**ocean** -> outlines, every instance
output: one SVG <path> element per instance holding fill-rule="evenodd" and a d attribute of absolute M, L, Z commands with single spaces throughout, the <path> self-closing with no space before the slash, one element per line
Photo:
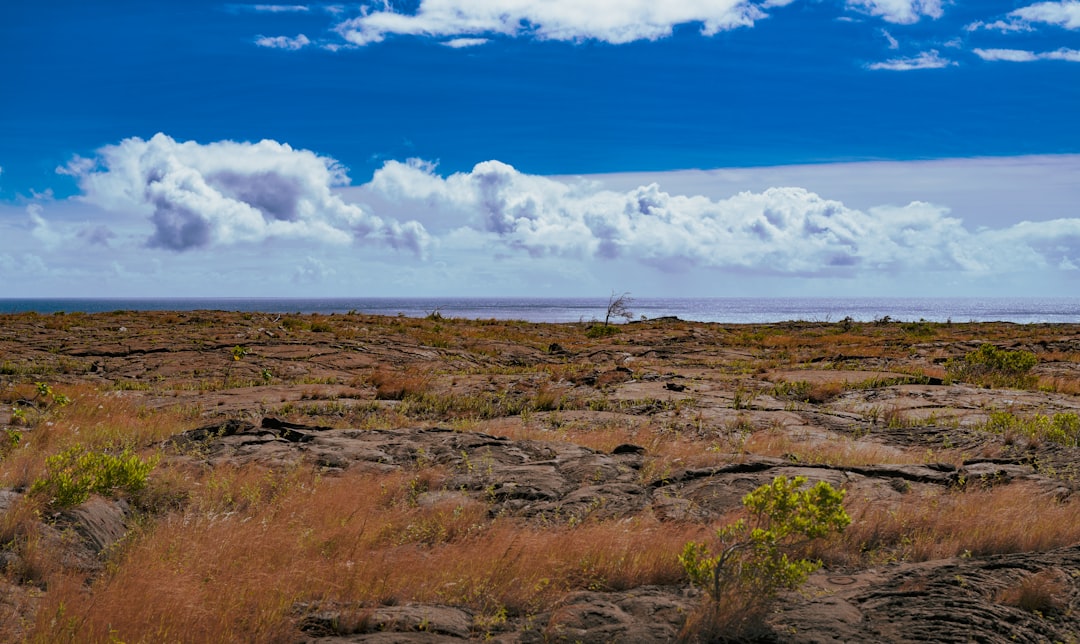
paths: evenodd
<path fill-rule="evenodd" d="M 684 320 L 727 323 L 758 323 L 792 321 L 837 322 L 845 318 L 866 322 L 887 318 L 898 321 L 966 322 L 983 321 L 1003 321 L 1017 323 L 1080 323 L 1080 298 L 649 298 L 633 298 L 629 307 L 634 319 L 674 316 Z M 45 314 L 60 312 L 104 312 L 120 310 L 201 310 L 256 311 L 279 313 L 344 313 L 352 311 L 369 314 L 421 317 L 437 312 L 445 318 L 493 319 L 564 323 L 603 319 L 609 298 L 477 298 L 429 297 L 425 298 L 165 298 L 122 299 L 0 299 L 0 313 L 33 311 Z"/>

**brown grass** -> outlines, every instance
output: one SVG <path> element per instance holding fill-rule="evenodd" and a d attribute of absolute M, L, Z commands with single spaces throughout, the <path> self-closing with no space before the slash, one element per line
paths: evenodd
<path fill-rule="evenodd" d="M 549 607 L 568 591 L 579 589 L 621 590 L 644 584 L 677 583 L 683 575 L 673 555 L 687 541 L 700 536 L 701 527 L 663 527 L 645 519 L 623 522 L 587 522 L 577 527 L 529 527 L 514 521 L 489 518 L 485 505 L 451 494 L 427 498 L 422 492 L 440 481 L 407 473 L 384 476 L 357 473 L 327 480 L 302 469 L 279 475 L 261 468 L 247 467 L 207 475 L 185 511 L 172 514 L 134 538 L 110 572 L 84 588 L 80 579 L 53 574 L 35 626 L 36 641 L 56 641 L 75 631 L 80 641 L 108 641 L 113 635 L 126 641 L 271 641 L 296 639 L 296 602 L 340 602 L 363 605 L 409 601 L 461 604 L 486 617 L 504 611 L 511 615 L 528 615 Z"/>
<path fill-rule="evenodd" d="M 369 381 L 376 389 L 375 397 L 379 400 L 401 400 L 407 396 L 425 393 L 430 390 L 431 380 L 431 373 L 417 369 L 408 369 L 403 372 L 380 368 L 371 374 Z"/>
<path fill-rule="evenodd" d="M 1044 570 L 1026 576 L 1014 585 L 999 590 L 995 595 L 995 601 L 1030 612 L 1042 615 L 1051 615 L 1064 609 L 1067 605 L 1063 598 L 1067 596 L 1069 587 L 1067 581 L 1062 579 L 1062 573 L 1055 570 Z"/>
<path fill-rule="evenodd" d="M 1076 395 L 1080 394 L 1080 379 L 1067 377 L 1049 377 L 1043 376 L 1038 378 L 1036 386 L 1039 390 L 1071 395 Z"/>
<path fill-rule="evenodd" d="M 54 390 L 71 398 L 71 403 L 62 407 L 54 407 L 31 428 L 24 430 L 20 445 L 0 461 L 0 485 L 20 488 L 30 485 L 43 471 L 46 457 L 78 444 L 94 450 L 143 450 L 178 432 L 182 422 L 182 413 L 178 410 L 153 410 L 141 405 L 138 399 L 123 392 L 101 390 L 89 384 L 55 385 Z"/>
<path fill-rule="evenodd" d="M 827 464 L 833 466 L 860 466 L 884 463 L 897 464 L 923 464 L 929 461 L 959 464 L 965 457 L 959 452 L 945 450 L 929 453 L 925 450 L 906 450 L 873 442 L 866 442 L 842 436 L 801 440 L 789 433 L 770 431 L 758 431 L 749 436 L 744 445 L 745 451 L 752 454 L 791 459 L 800 463 Z"/>
<path fill-rule="evenodd" d="M 784 412 L 762 393 L 767 371 L 780 365 L 880 369 L 942 377 L 946 371 L 926 360 L 962 356 L 969 339 L 1019 346 L 1055 338 L 1052 327 L 1001 324 L 951 325 L 854 324 L 698 325 L 671 322 L 628 325 L 612 338 L 589 340 L 582 326 L 345 315 L 291 317 L 202 312 L 187 314 L 106 314 L 107 324 L 94 316 L 6 317 L 30 351 L 5 361 L 0 407 L 31 396 L 38 379 L 73 399 L 73 405 L 48 410 L 0 463 L 0 486 L 23 488 L 43 473 L 45 458 L 78 442 L 91 449 L 150 451 L 165 438 L 204 419 L 201 411 L 152 410 L 142 402 L 201 381 L 165 369 L 152 380 L 130 370 L 108 390 L 71 381 L 88 374 L 89 365 L 65 356 L 56 339 L 35 329 L 98 325 L 102 343 L 115 342 L 115 328 L 123 325 L 146 341 L 166 326 L 178 345 L 233 344 L 235 337 L 298 337 L 315 344 L 333 332 L 340 350 L 364 355 L 347 368 L 292 359 L 288 365 L 307 375 L 285 381 L 295 385 L 346 383 L 363 402 L 334 400 L 341 393 L 312 387 L 308 398 L 329 399 L 325 404 L 280 401 L 285 416 L 301 422 L 376 429 L 434 423 L 521 439 L 567 441 L 605 452 L 627 442 L 646 448 L 640 480 L 650 482 L 686 468 L 725 464 L 752 454 L 843 466 L 883 463 L 959 462 L 961 452 L 887 447 L 817 430 L 797 435 L 785 415 L 804 411 L 803 402 L 829 403 L 853 386 L 840 381 L 809 384 Z M 27 583 L 26 628 L 0 623 L 0 641 L 293 641 L 300 638 L 298 605 L 346 607 L 358 621 L 376 604 L 412 601 L 460 605 L 475 611 L 477 636 L 501 616 L 529 616 L 544 612 L 577 589 L 621 590 L 649 583 L 684 583 L 675 556 L 686 542 L 707 536 L 711 526 L 657 523 L 647 516 L 618 521 L 588 520 L 572 526 L 553 520 L 550 526 L 491 516 L 491 506 L 444 487 L 448 474 L 434 467 L 380 475 L 353 472 L 326 477 L 302 466 L 280 469 L 196 465 L 198 458 L 164 460 L 134 505 L 149 513 L 110 558 L 104 572 L 91 577 L 64 567 L 55 530 L 41 523 L 34 500 L 25 498 L 0 517 L 0 544 L 20 554 L 7 580 Z M 859 565 L 1046 549 L 1080 542 L 1080 500 L 1060 502 L 1015 483 L 988 489 L 926 492 L 919 486 L 890 502 L 848 499 L 853 526 L 809 553 L 834 564 Z M 586 376 L 611 370 L 621 352 L 669 342 L 693 342 L 677 359 L 635 357 L 634 375 L 681 376 L 691 391 L 700 388 L 713 408 L 691 402 L 636 406 L 617 391 L 585 386 Z M 759 615 L 735 599 L 689 616 L 686 639 L 754 627 Z M 1054 578 L 1034 575 L 998 592 L 997 602 L 1037 611 L 1054 610 Z M 1039 389 L 1073 395 L 1080 393 L 1075 377 L 1042 376 Z M 885 423 L 905 427 L 913 417 L 896 407 L 883 411 Z M 266 352 L 242 361 L 236 371 L 256 378 Z M 1041 362 L 1076 363 L 1080 353 L 1042 352 Z M 741 403 L 718 408 L 714 400 L 742 388 Z M 356 338 L 389 340 L 367 356 Z M 532 353 L 523 360 L 506 360 L 509 345 Z M 422 359 L 408 353 L 415 342 L 428 346 Z M 221 389 L 220 371 L 207 390 Z M 547 350 L 556 342 L 571 353 Z"/>
<path fill-rule="evenodd" d="M 884 561 L 921 561 L 967 555 L 979 556 L 1030 551 L 1043 551 L 1080 542 L 1080 497 L 1060 502 L 1041 491 L 1019 485 L 1001 487 L 943 492 L 926 496 L 915 494 L 905 495 L 900 502 L 891 506 L 880 502 L 849 498 L 847 506 L 853 522 L 842 535 L 834 539 L 823 557 L 848 563 L 872 563 Z"/>
<path fill-rule="evenodd" d="M 810 403 L 819 404 L 828 402 L 836 398 L 846 390 L 846 383 L 842 381 L 829 381 L 816 383 L 811 386 L 807 395 L 807 399 Z"/>

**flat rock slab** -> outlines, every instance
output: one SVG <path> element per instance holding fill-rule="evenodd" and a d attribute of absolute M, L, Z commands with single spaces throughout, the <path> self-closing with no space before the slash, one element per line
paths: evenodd
<path fill-rule="evenodd" d="M 766 378 L 773 382 L 798 382 L 802 381 L 814 384 L 833 382 L 846 383 L 859 383 L 873 381 L 903 383 L 912 382 L 916 379 L 909 374 L 885 371 L 871 370 L 817 369 L 806 369 L 804 370 L 777 370 L 769 373 Z"/>
<path fill-rule="evenodd" d="M 797 643 L 852 642 L 993 642 L 1074 642 L 1080 632 L 1080 575 L 1080 545 L 1043 553 L 1024 553 L 967 559 L 955 559 L 908 564 L 846 576 L 820 573 L 813 575 L 799 596 L 812 599 L 780 602 L 782 611 L 773 621 L 778 633 L 787 633 L 781 641 Z M 1037 586 L 1055 585 L 1054 600 L 1038 606 L 1025 606 L 1016 598 L 1026 579 Z"/>
<path fill-rule="evenodd" d="M 1021 462 L 976 461 L 960 467 L 945 464 L 842 466 L 796 463 L 781 458 L 751 457 L 723 466 L 674 471 L 657 480 L 644 481 L 641 468 L 646 456 L 643 448 L 625 444 L 608 453 L 560 441 L 516 440 L 479 433 L 436 428 L 414 428 L 387 430 L 335 429 L 294 424 L 266 417 L 259 426 L 237 420 L 190 430 L 169 441 L 182 453 L 189 452 L 212 463 L 287 465 L 305 459 L 331 472 L 352 469 L 386 472 L 440 465 L 450 473 L 443 487 L 489 504 L 491 512 L 547 521 L 566 521 L 586 518 L 623 518 L 649 512 L 663 521 L 708 521 L 739 508 L 745 494 L 779 476 L 807 478 L 811 483 L 823 481 L 863 498 L 889 500 L 928 488 L 942 488 L 971 484 L 986 485 L 1029 484 L 1063 499 L 1074 491 L 1060 480 L 1038 474 L 1032 466 Z"/>

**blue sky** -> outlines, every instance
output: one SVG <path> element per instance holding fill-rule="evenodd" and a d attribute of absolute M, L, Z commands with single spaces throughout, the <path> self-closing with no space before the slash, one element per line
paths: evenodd
<path fill-rule="evenodd" d="M 873 0 L 420 0 L 350 4 L 248 4 L 190 1 L 0 3 L 0 287 L 0 296 L 223 296 L 604 295 L 614 289 L 641 296 L 928 295 L 1080 295 L 1080 1 Z"/>

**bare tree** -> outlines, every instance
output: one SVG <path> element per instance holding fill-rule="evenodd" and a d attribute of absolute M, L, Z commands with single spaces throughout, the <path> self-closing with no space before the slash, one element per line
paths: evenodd
<path fill-rule="evenodd" d="M 609 326 L 611 318 L 623 318 L 629 322 L 633 317 L 630 307 L 634 301 L 629 292 L 625 292 L 618 294 L 613 290 L 608 302 L 604 323 L 604 327 Z"/>

